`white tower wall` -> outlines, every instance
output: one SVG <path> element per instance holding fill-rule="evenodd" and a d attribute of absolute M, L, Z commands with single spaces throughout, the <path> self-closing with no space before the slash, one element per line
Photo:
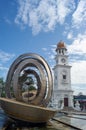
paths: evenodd
<path fill-rule="evenodd" d="M 73 92 L 71 86 L 71 67 L 68 63 L 68 59 L 67 50 L 64 43 L 63 42 L 59 42 L 56 49 L 57 54 L 55 58 L 56 62 L 56 64 L 54 68 L 53 67 L 54 75 L 54 85 L 53 98 L 53 102 L 55 107 L 58 108 L 62 109 L 64 107 L 73 107 Z"/>

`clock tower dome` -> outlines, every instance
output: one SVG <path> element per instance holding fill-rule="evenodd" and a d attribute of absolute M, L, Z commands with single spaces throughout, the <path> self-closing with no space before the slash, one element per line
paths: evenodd
<path fill-rule="evenodd" d="M 71 88 L 71 67 L 68 63 L 68 55 L 66 46 L 64 42 L 60 41 L 57 45 L 56 50 L 56 54 L 55 58 L 56 64 L 53 69 L 54 71 L 54 87 L 53 100 L 54 104 L 56 107 L 61 109 L 63 107 L 73 107 L 73 92 Z"/>
<path fill-rule="evenodd" d="M 66 46 L 64 43 L 64 41 L 63 43 L 62 41 L 58 43 L 57 46 L 56 50 L 57 54 L 55 58 L 56 62 L 56 64 L 60 64 L 64 65 L 68 63 L 68 58 Z"/>

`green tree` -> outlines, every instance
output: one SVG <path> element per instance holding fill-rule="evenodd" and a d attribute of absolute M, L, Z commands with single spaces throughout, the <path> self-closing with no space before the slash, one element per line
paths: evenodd
<path fill-rule="evenodd" d="M 5 83 L 2 77 L 0 79 L 0 84 L 4 85 Z"/>
<path fill-rule="evenodd" d="M 0 95 L 1 97 L 5 97 L 6 96 L 5 91 L 5 82 L 3 78 L 1 76 L 0 81 Z"/>

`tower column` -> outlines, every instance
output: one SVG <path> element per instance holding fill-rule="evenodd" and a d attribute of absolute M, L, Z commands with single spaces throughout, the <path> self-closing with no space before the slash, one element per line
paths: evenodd
<path fill-rule="evenodd" d="M 71 88 L 71 67 L 68 63 L 68 59 L 67 50 L 65 43 L 61 41 L 61 43 L 60 41 L 57 45 L 56 51 L 57 53 L 55 58 L 56 62 L 56 64 L 53 69 L 54 73 L 54 94 L 53 92 L 54 102 L 55 106 L 59 109 L 62 109 L 62 107 L 73 107 L 73 92 Z"/>

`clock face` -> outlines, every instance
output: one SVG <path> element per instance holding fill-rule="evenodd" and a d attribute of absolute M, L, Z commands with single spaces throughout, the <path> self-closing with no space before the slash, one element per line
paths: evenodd
<path fill-rule="evenodd" d="M 62 63 L 65 63 L 67 61 L 63 58 L 61 59 Z"/>

